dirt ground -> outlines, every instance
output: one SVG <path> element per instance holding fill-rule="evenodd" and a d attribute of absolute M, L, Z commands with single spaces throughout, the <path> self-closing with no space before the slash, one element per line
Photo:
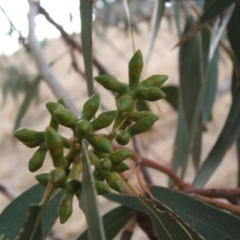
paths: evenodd
<path fill-rule="evenodd" d="M 6 104 L 0 108 L 1 113 L 0 124 L 0 181 L 14 191 L 17 195 L 36 183 L 34 175 L 27 170 L 28 160 L 35 151 L 32 149 L 28 149 L 23 145 L 15 140 L 12 132 L 17 111 L 23 96 L 15 103 L 10 96 L 8 98 Z M 169 166 L 171 159 L 176 128 L 177 114 L 164 100 L 151 104 L 152 110 L 161 117 L 151 132 L 141 136 L 143 155 Z M 113 75 L 125 82 L 127 81 L 127 64 L 133 52 L 130 38 L 124 34 L 120 33 L 113 29 L 109 29 L 105 40 L 94 37 L 94 54 L 109 71 Z M 143 79 L 153 74 L 164 74 L 169 75 L 169 81 L 165 84 L 178 84 L 178 49 L 171 50 L 177 40 L 176 34 L 170 30 L 166 23 L 167 22 L 163 22 L 151 59 L 143 74 Z M 83 103 L 87 96 L 86 86 L 84 80 L 71 67 L 71 59 L 68 53 L 52 69 L 80 110 Z M 213 120 L 207 124 L 208 131 L 204 133 L 202 159 L 204 159 L 214 144 L 225 121 L 231 102 L 231 97 L 229 91 L 225 93 L 217 95 L 215 104 L 213 110 Z M 55 101 L 56 98 L 43 80 L 40 86 L 40 92 L 41 104 L 37 105 L 33 103 L 22 121 L 21 126 L 37 130 L 43 130 L 49 121 L 49 115 L 45 107 L 46 101 Z M 221 165 L 207 184 L 207 187 L 236 187 L 236 181 L 237 162 L 235 145 L 233 146 L 226 155 Z M 62 227 L 58 221 L 54 228 L 61 238 L 71 240 L 75 239 L 85 227 L 85 219 L 75 200 L 74 207 L 74 213 L 68 222 Z M 32 59 L 24 54 L 24 51 L 20 51 L 8 59 L 9 63 L 15 64 L 32 72 L 36 72 Z M 49 42 L 45 48 L 45 54 L 50 61 L 66 51 L 66 47 L 62 40 L 58 39 Z M 141 34 L 135 36 L 136 45 L 137 49 L 141 49 L 145 54 L 149 38 L 148 34 L 143 34 L 150 30 L 147 25 L 141 25 Z M 220 70 L 219 77 L 219 83 L 223 82 L 229 78 L 231 74 L 231 64 L 227 61 L 227 57 L 221 54 Z M 111 94 L 97 84 L 95 84 L 96 89 L 100 92 L 102 105 L 108 109 L 114 109 L 114 102 Z M 166 186 L 167 182 L 167 178 L 162 174 L 155 171 L 151 170 L 151 174 L 155 183 L 161 185 Z M 101 211 L 105 212 L 113 205 L 100 197 Z M 0 194 L 0 212 L 10 202 L 5 196 Z M 49 156 L 43 167 L 43 168 L 36 173 L 47 172 L 52 168 Z M 186 178 L 190 183 L 194 176 L 194 170 L 190 164 Z M 147 238 L 137 231 L 133 239 L 139 240 Z M 79 64 L 83 70 L 81 57 L 79 57 Z M 69 132 L 61 131 L 65 134 L 69 134 Z M 2 96 L 1 94 L 0 101 L 2 104 Z"/>

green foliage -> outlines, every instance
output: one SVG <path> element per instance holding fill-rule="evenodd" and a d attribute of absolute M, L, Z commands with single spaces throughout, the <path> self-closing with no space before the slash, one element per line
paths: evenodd
<path fill-rule="evenodd" d="M 14 135 L 20 141 L 29 148 L 38 147 L 28 163 L 29 171 L 34 172 L 41 169 L 48 151 L 52 160 L 53 169 L 43 174 L 38 174 L 34 177 L 40 184 L 33 187 L 14 200 L 0 215 L 0 239 L 45 239 L 58 216 L 62 225 L 70 218 L 74 209 L 72 204 L 75 196 L 85 216 L 88 230 L 81 234 L 78 239 L 113 239 L 129 220 L 141 211 L 149 217 L 157 238 L 166 240 L 189 239 L 240 239 L 240 232 L 237 227 L 240 223 L 235 213 L 240 213 L 240 209 L 237 205 L 239 195 L 237 189 L 223 192 L 213 191 L 208 192 L 203 189 L 196 189 L 192 187 L 204 187 L 222 161 L 224 156 L 233 143 L 237 141 L 238 159 L 240 163 L 240 71 L 239 30 L 240 2 L 232 0 L 228 2 L 205 0 L 199 21 L 195 19 L 195 15 L 188 1 L 176 2 L 174 8 L 176 25 L 179 37 L 179 70 L 180 82 L 179 86 L 168 85 L 162 86 L 169 77 L 163 74 L 154 74 L 142 81 L 141 75 L 144 67 L 143 57 L 141 50 L 136 50 L 128 64 L 128 84 L 123 83 L 120 79 L 107 73 L 93 78 L 93 65 L 96 61 L 93 56 L 92 45 L 92 21 L 94 1 L 80 0 L 82 52 L 84 61 L 89 98 L 84 103 L 79 117 L 74 116 L 66 107 L 63 98 L 46 104 L 50 119 L 49 124 L 44 131 L 37 131 L 24 128 L 17 130 Z M 146 101 L 157 101 L 163 98 L 178 112 L 178 119 L 171 170 L 120 145 L 127 145 L 135 135 L 149 131 L 159 118 L 150 108 Z M 227 118 L 220 134 L 206 158 L 202 159 L 203 126 L 207 124 L 211 114 L 217 90 L 219 54 L 222 48 L 228 53 L 233 64 L 233 76 L 232 101 Z M 159 186 L 148 186 L 141 178 L 139 164 L 153 168 L 167 174 L 174 183 L 174 188 L 170 189 Z M 161 20 L 166 10 L 165 1 L 156 1 L 152 22 L 151 35 L 146 58 L 149 59 L 158 33 Z M 94 93 L 93 80 L 115 95 L 116 109 L 97 113 L 100 108 L 100 94 Z M 24 91 L 28 88 L 36 90 L 41 79 L 39 75 L 33 83 L 29 85 L 27 76 L 17 76 L 16 69 L 10 69 L 14 80 L 14 87 L 4 86 L 5 95 L 10 89 L 15 95 L 19 90 Z M 100 217 L 98 195 L 103 195 L 109 200 L 122 205 Z M 137 180 L 144 193 L 140 193 L 125 173 L 132 165 L 126 163 L 126 159 L 135 161 Z M 191 156 L 196 172 L 192 185 L 183 182 Z M 18 115 L 17 126 L 29 105 L 26 101 L 33 99 L 33 94 L 28 93 Z M 59 135 L 59 126 L 69 128 L 72 133 L 71 138 Z M 109 12 L 112 6 L 119 4 L 118 1 L 102 1 Z M 128 21 L 122 19 L 129 27 L 137 29 L 137 22 L 131 22 L 127 13 Z M 221 41 L 226 29 L 231 49 Z M 126 185 L 135 196 L 124 195 Z M 210 197 L 222 197 L 230 202 L 224 203 Z M 104 16 L 106 22 L 111 15 L 110 12 Z M 106 133 L 99 132 L 108 129 L 112 125 L 111 129 Z M 196 193 L 196 197 L 190 196 L 190 192 Z M 103 27 L 109 26 L 105 21 Z M 144 4 L 140 0 L 137 5 Z M 95 10 L 101 12 L 96 5 Z M 238 187 L 240 182 L 238 172 Z M 138 13 L 145 14 L 143 10 Z"/>

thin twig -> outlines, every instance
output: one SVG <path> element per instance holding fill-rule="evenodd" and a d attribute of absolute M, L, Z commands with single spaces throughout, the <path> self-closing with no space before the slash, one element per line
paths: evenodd
<path fill-rule="evenodd" d="M 80 44 L 70 35 L 63 29 L 63 27 L 54 21 L 46 10 L 38 4 L 39 13 L 43 15 L 46 19 L 49 22 L 57 28 L 60 32 L 65 42 L 69 45 L 70 45 L 80 53 L 82 54 L 82 48 Z M 93 58 L 93 63 L 98 70 L 99 71 L 99 75 L 108 74 L 109 74 L 107 69 L 94 57 Z"/>
<path fill-rule="evenodd" d="M 153 184 L 153 180 L 152 179 L 147 168 L 141 164 L 142 165 L 140 165 L 144 180 L 145 180 L 148 185 L 152 185 Z M 140 155 L 142 155 L 141 149 L 141 144 L 140 140 L 137 136 L 133 136 L 132 141 L 133 139 L 133 144 L 135 152 L 139 154 Z"/>
<path fill-rule="evenodd" d="M 57 98 L 62 97 L 66 103 L 66 105 L 75 116 L 79 116 L 79 112 L 76 107 L 74 103 L 69 96 L 69 95 L 62 86 L 50 68 L 46 58 L 43 52 L 39 43 L 36 38 L 35 33 L 35 25 L 34 18 L 37 16 L 38 12 L 38 6 L 37 6 L 35 1 L 33 0 L 28 0 L 30 9 L 29 12 L 28 16 L 29 26 L 29 45 L 31 49 L 33 55 L 39 71 L 43 78 L 49 86 L 50 88 L 56 96 Z"/>
<path fill-rule="evenodd" d="M 153 198 L 153 196 L 149 190 L 146 186 L 141 176 L 141 167 L 140 169 L 141 164 L 140 161 L 137 161 L 135 165 L 136 175 L 138 182 L 144 192 L 149 198 Z"/>

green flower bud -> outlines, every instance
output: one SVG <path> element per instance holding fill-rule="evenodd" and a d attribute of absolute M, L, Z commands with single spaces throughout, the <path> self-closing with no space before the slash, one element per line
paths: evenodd
<path fill-rule="evenodd" d="M 128 88 L 129 87 L 125 84 L 119 81 L 114 77 L 109 75 L 102 75 L 94 77 L 95 80 L 102 85 L 105 89 L 115 92 L 120 93 L 125 92 Z"/>
<path fill-rule="evenodd" d="M 56 102 L 48 102 L 47 101 L 46 106 L 51 115 L 55 118 L 54 112 L 57 110 L 61 110 L 66 108 L 61 104 Z"/>
<path fill-rule="evenodd" d="M 111 188 L 116 191 L 120 193 L 122 193 L 122 183 L 120 179 L 112 172 L 108 171 L 109 172 L 103 172 L 102 174 L 104 177 L 106 181 L 110 188 Z"/>
<path fill-rule="evenodd" d="M 80 119 L 82 119 L 90 121 L 93 117 L 97 111 L 99 107 L 99 103 L 100 99 L 99 93 L 98 95 L 97 93 L 92 96 L 85 102 L 83 106 L 83 110 L 81 114 Z"/>
<path fill-rule="evenodd" d="M 151 112 L 149 111 L 141 111 L 139 112 L 135 112 L 133 117 L 132 120 L 136 122 L 140 120 L 140 119 L 147 118 L 149 117 L 154 119 L 156 122 L 159 118 L 159 117 Z"/>
<path fill-rule="evenodd" d="M 44 162 L 45 156 L 46 158 L 47 149 L 46 145 L 43 143 L 39 148 L 34 154 L 29 161 L 28 166 L 28 168 L 30 172 L 34 172 L 41 168 Z"/>
<path fill-rule="evenodd" d="M 103 128 L 108 127 L 113 121 L 115 117 L 117 112 L 115 111 L 106 111 L 108 112 L 104 112 L 99 115 L 95 120 L 91 122 L 92 128 L 93 126 L 94 131 L 96 131 Z"/>
<path fill-rule="evenodd" d="M 121 173 L 125 171 L 130 169 L 130 168 L 126 163 L 122 162 L 118 163 L 120 164 L 115 165 L 112 167 L 112 171 L 119 173 Z"/>
<path fill-rule="evenodd" d="M 68 191 L 70 193 L 75 194 L 79 192 L 81 188 L 81 182 L 79 180 L 75 179 L 71 179 L 67 180 L 65 187 L 66 191 Z"/>
<path fill-rule="evenodd" d="M 22 128 L 15 131 L 14 135 L 19 141 L 24 142 L 30 142 L 34 140 L 39 140 L 44 141 L 45 135 L 45 133 L 43 132 L 38 132 L 33 130 L 25 129 L 27 128 Z"/>
<path fill-rule="evenodd" d="M 98 195 L 101 195 L 111 193 L 111 190 L 104 182 L 100 181 L 95 181 L 95 185 L 96 189 Z"/>
<path fill-rule="evenodd" d="M 55 167 L 60 166 L 64 164 L 63 149 L 63 142 L 61 137 L 53 128 L 49 127 L 46 128 L 45 143 L 49 151 L 53 161 L 53 164 Z"/>
<path fill-rule="evenodd" d="M 114 124 L 113 125 L 113 129 L 115 129 L 120 126 L 120 124 L 124 121 L 125 117 L 125 114 L 118 113 L 118 114 L 115 118 Z"/>
<path fill-rule="evenodd" d="M 63 98 L 60 98 L 56 101 L 66 108 L 66 104 Z"/>
<path fill-rule="evenodd" d="M 130 59 L 128 67 L 129 67 L 129 84 L 130 88 L 134 89 L 134 88 L 138 86 L 139 82 L 139 81 L 143 67 L 143 59 L 142 54 L 140 50 L 137 50 L 131 59 Z"/>
<path fill-rule="evenodd" d="M 127 130 L 131 136 L 142 133 L 143 132 L 148 131 L 153 125 L 155 121 L 153 118 L 144 118 L 142 119 L 141 119 L 132 126 L 127 129 L 129 130 Z"/>
<path fill-rule="evenodd" d="M 45 187 L 47 186 L 49 180 L 48 179 L 48 173 L 41 173 L 43 174 L 39 174 L 35 176 L 35 179 L 41 184 Z"/>
<path fill-rule="evenodd" d="M 109 155 L 109 159 L 110 159 L 113 165 L 117 164 L 125 160 L 131 155 L 127 150 L 123 149 L 118 149 L 120 150 L 117 150 Z"/>
<path fill-rule="evenodd" d="M 106 153 L 111 153 L 113 151 L 112 148 L 110 141 L 106 138 L 102 136 L 95 134 L 91 133 L 87 135 L 86 138 L 88 141 L 92 146 L 95 150 Z"/>
<path fill-rule="evenodd" d="M 116 140 L 118 144 L 123 145 L 127 145 L 129 142 L 131 138 L 131 135 L 127 132 L 129 131 L 122 130 L 118 131 L 118 132 L 116 136 Z"/>
<path fill-rule="evenodd" d="M 56 187 L 62 187 L 66 184 L 65 183 L 67 177 L 66 170 L 62 167 L 56 167 L 56 168 L 50 171 L 48 177 L 49 181 Z"/>
<path fill-rule="evenodd" d="M 129 94 L 124 94 L 124 95 L 120 97 L 117 101 L 117 107 L 118 111 L 123 112 L 130 111 L 134 106 L 134 102 L 133 97 Z"/>
<path fill-rule="evenodd" d="M 99 161 L 100 161 L 99 157 L 94 154 L 95 153 L 90 153 L 89 155 L 89 159 L 92 165 L 96 167 L 98 167 Z"/>
<path fill-rule="evenodd" d="M 146 88 L 153 87 L 157 87 L 157 88 L 161 87 L 168 78 L 168 76 L 166 75 L 153 75 L 151 76 L 145 80 L 140 83 L 140 87 Z"/>
<path fill-rule="evenodd" d="M 102 152 L 94 150 L 94 153 L 99 159 L 108 157 L 109 154 L 107 153 Z"/>
<path fill-rule="evenodd" d="M 160 89 L 156 87 L 142 88 L 139 87 L 134 90 L 136 98 L 139 98 L 145 100 L 151 101 L 155 101 L 161 99 L 165 97 L 165 93 Z"/>
<path fill-rule="evenodd" d="M 89 121 L 85 120 L 79 120 L 76 125 L 75 128 L 75 130 L 78 136 L 81 138 L 85 137 L 86 135 L 93 131 L 93 128 Z"/>
<path fill-rule="evenodd" d="M 65 109 L 59 109 L 54 112 L 55 118 L 57 119 L 58 123 L 66 127 L 73 128 L 75 128 L 76 122 L 77 124 L 77 119 L 73 116 L 69 110 Z"/>
<path fill-rule="evenodd" d="M 100 159 L 98 166 L 100 171 L 102 172 L 103 171 L 109 171 L 112 167 L 112 163 L 109 158 L 104 158 Z"/>
<path fill-rule="evenodd" d="M 34 140 L 27 142 L 23 142 L 24 145 L 30 148 L 34 148 L 39 146 L 44 142 L 41 140 Z"/>
<path fill-rule="evenodd" d="M 74 194 L 68 193 L 66 190 L 64 194 L 64 195 L 60 202 L 57 210 L 60 221 L 61 224 L 65 223 L 70 217 L 73 211 L 72 206 L 73 198 Z"/>
<path fill-rule="evenodd" d="M 104 179 L 104 178 L 98 168 L 95 168 L 93 172 L 93 174 L 94 180 L 99 181 L 103 181 Z"/>

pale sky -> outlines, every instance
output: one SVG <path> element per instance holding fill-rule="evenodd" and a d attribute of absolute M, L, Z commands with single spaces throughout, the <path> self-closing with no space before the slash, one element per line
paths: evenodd
<path fill-rule="evenodd" d="M 79 0 L 41 0 L 41 4 L 55 21 L 64 27 L 65 30 L 69 33 L 76 32 L 80 32 Z M 28 21 L 27 16 L 29 8 L 27 0 L 0 0 L 0 5 L 5 11 L 13 23 L 17 30 L 21 32 L 24 37 L 28 35 Z M 15 32 L 13 32 L 12 36 L 7 35 L 10 29 L 10 24 L 0 8 L 0 54 L 4 54 L 8 55 L 14 52 L 19 49 L 18 38 L 18 34 Z M 53 26 L 45 20 L 44 16 L 40 15 L 35 18 L 36 26 L 36 35 L 38 40 L 40 41 L 46 38 L 50 39 L 59 37 L 60 35 L 59 31 Z M 73 15 L 72 24 L 70 21 L 69 13 Z"/>

